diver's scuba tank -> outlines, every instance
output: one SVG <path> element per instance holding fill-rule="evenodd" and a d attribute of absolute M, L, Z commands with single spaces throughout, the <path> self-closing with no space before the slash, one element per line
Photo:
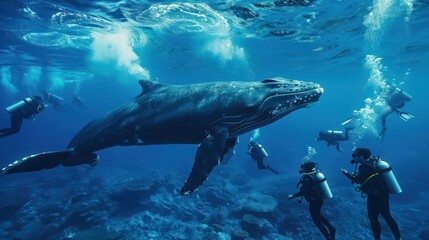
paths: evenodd
<path fill-rule="evenodd" d="M 47 95 L 47 99 L 45 100 L 49 103 L 56 102 L 62 102 L 64 99 L 61 97 L 52 93 L 48 93 Z"/>
<path fill-rule="evenodd" d="M 323 173 L 319 170 L 318 169 L 314 175 L 314 179 L 316 184 L 319 188 L 321 192 L 324 199 L 329 199 L 333 198 L 333 195 L 327 182 L 326 178 Z"/>
<path fill-rule="evenodd" d="M 34 100 L 31 98 L 24 98 L 24 99 L 16 103 L 11 105 L 8 107 L 6 107 L 6 111 L 12 114 L 17 112 L 18 111 L 23 111 L 27 104 L 31 103 Z"/>
<path fill-rule="evenodd" d="M 393 173 L 392 169 L 388 163 L 384 161 L 379 157 L 378 157 L 376 158 L 375 159 L 375 165 L 377 170 L 386 186 L 389 193 L 392 194 L 400 193 L 403 191 L 402 190 Z"/>
<path fill-rule="evenodd" d="M 327 130 L 328 134 L 336 136 L 342 136 L 343 132 L 342 131 L 334 130 L 328 130 L 328 132 Z"/>
<path fill-rule="evenodd" d="M 411 101 L 412 99 L 411 95 L 410 95 L 407 93 L 403 91 L 402 90 L 403 99 L 407 102 Z"/>
<path fill-rule="evenodd" d="M 259 144 L 256 144 L 257 147 L 263 156 L 264 157 L 268 157 L 268 155 L 266 151 L 261 144 L 257 143 Z"/>
<path fill-rule="evenodd" d="M 338 137 L 342 137 L 343 135 L 343 131 L 333 130 L 329 130 L 327 131 L 326 131 L 329 135 L 335 137 L 336 140 L 337 138 Z"/>
<path fill-rule="evenodd" d="M 399 88 L 395 88 L 392 95 L 396 95 L 396 97 L 399 101 L 400 100 L 408 102 L 412 100 L 412 99 L 411 95 L 410 95 L 401 89 Z"/>

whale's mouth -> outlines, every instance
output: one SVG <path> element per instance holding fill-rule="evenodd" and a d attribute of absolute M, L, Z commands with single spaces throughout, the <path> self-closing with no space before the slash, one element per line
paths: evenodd
<path fill-rule="evenodd" d="M 265 98 L 256 111 L 248 115 L 226 116 L 220 119 L 216 122 L 228 127 L 230 131 L 231 136 L 236 136 L 255 129 L 269 124 L 300 108 L 308 107 L 317 103 L 324 89 L 317 85 L 315 88 L 298 92 L 282 93 L 275 93 Z"/>
<path fill-rule="evenodd" d="M 266 98 L 260 108 L 263 111 L 268 111 L 272 115 L 278 115 L 278 117 L 282 117 L 287 114 L 294 110 L 301 108 L 306 108 L 315 105 L 318 101 L 324 90 L 320 87 L 318 87 L 313 89 L 300 92 L 291 93 L 283 94 L 276 94 Z"/>

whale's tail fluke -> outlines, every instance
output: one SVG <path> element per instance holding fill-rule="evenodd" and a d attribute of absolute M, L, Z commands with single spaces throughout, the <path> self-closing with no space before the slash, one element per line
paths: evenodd
<path fill-rule="evenodd" d="M 46 152 L 32 155 L 23 158 L 12 163 L 1 169 L 0 176 L 14 173 L 38 171 L 46 169 L 50 169 L 56 167 L 60 165 L 67 166 L 74 166 L 82 164 L 89 164 L 93 166 L 97 164 L 99 159 L 97 154 L 93 153 L 80 154 L 76 154 L 74 150 L 68 150 L 64 151 L 60 151 Z"/>

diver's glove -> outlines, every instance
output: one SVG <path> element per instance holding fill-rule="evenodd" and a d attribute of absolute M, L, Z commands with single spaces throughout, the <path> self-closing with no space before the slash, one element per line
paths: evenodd
<path fill-rule="evenodd" d="M 294 195 L 293 194 L 289 194 L 288 196 L 288 200 L 290 200 L 294 198 Z"/>

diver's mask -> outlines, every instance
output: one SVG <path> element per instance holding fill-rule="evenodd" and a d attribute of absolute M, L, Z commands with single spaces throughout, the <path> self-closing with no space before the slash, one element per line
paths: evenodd
<path fill-rule="evenodd" d="M 353 164 L 359 163 L 359 160 L 356 159 L 360 156 L 355 153 L 352 153 L 352 161 L 351 159 L 350 163 Z"/>

